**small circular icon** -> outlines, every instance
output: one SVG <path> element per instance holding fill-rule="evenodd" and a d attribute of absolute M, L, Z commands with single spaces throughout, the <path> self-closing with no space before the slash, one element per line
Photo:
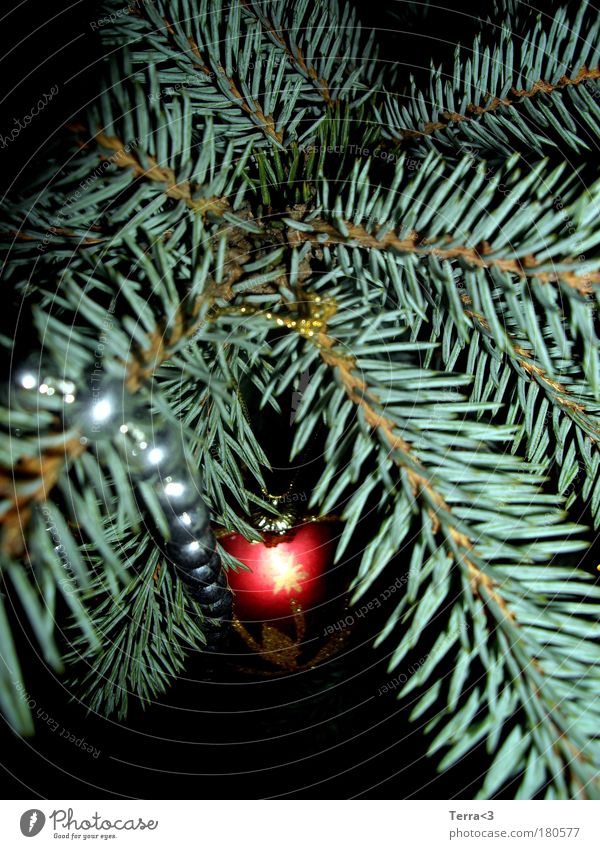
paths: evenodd
<path fill-rule="evenodd" d="M 23 813 L 20 820 L 20 828 L 23 835 L 27 837 L 33 837 L 40 833 L 44 826 L 46 818 L 43 812 L 38 809 L 30 809 Z"/>

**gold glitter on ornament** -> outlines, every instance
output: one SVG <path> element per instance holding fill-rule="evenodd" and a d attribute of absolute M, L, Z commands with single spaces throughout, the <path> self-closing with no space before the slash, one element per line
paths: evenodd
<path fill-rule="evenodd" d="M 237 633 L 247 646 L 265 661 L 276 668 L 271 673 L 267 672 L 261 673 L 268 675 L 283 671 L 293 672 L 311 669 L 336 654 L 343 649 L 350 635 L 350 629 L 346 628 L 337 633 L 320 648 L 315 655 L 308 660 L 301 662 L 302 644 L 306 630 L 306 621 L 302 607 L 296 599 L 292 597 L 290 605 L 294 620 L 296 635 L 295 640 L 275 627 L 267 623 L 262 622 L 261 641 L 257 641 L 235 616 L 232 624 Z"/>

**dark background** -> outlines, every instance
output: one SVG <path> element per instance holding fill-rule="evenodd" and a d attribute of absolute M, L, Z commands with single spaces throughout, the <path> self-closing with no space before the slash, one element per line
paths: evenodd
<path fill-rule="evenodd" d="M 87 714 L 84 706 L 75 701 L 66 676 L 58 680 L 45 669 L 24 634 L 19 639 L 24 672 L 36 708 L 49 720 L 39 721 L 35 738 L 21 740 L 4 727 L 1 748 L 6 791 L 9 797 L 84 798 L 124 797 L 145 798 L 260 798 L 287 795 L 294 797 L 471 798 L 486 760 L 482 752 L 475 752 L 454 769 L 438 777 L 434 760 L 424 758 L 429 741 L 418 723 L 409 724 L 410 703 L 398 703 L 393 693 L 378 695 L 378 689 L 415 660 L 408 657 L 392 676 L 386 670 L 390 646 L 374 650 L 370 645 L 389 610 L 370 615 L 353 633 L 347 651 L 319 668 L 282 678 L 265 678 L 236 667 L 253 668 L 253 659 L 236 657 L 208 662 L 200 654 L 191 657 L 186 671 L 161 700 L 146 710 L 133 706 L 126 723 Z M 99 16 L 96 2 L 67 3 L 55 0 L 45 8 L 28 1 L 5 15 L 2 25 L 2 55 L 0 133 L 9 135 L 15 118 L 24 115 L 53 84 L 60 90 L 42 114 L 10 146 L 0 151 L 0 179 L 4 190 L 16 179 L 23 184 L 44 165 L 43 144 L 98 94 L 102 52 L 90 23 Z M 453 10 L 435 10 L 427 16 L 417 11 L 418 4 L 370 4 L 361 10 L 366 26 L 377 27 L 383 61 L 400 62 L 417 74 L 429 65 L 429 55 L 452 56 L 457 40 L 469 41 L 477 23 L 466 15 L 469 6 L 452 3 Z M 101 752 L 97 758 L 60 736 L 62 727 Z M 333 607 L 326 614 L 335 622 L 341 612 Z M 406 563 L 397 562 L 398 574 L 406 570 Z M 393 33 L 392 29 L 412 31 L 412 35 Z M 478 14 L 486 13 L 486 4 L 479 4 Z"/>

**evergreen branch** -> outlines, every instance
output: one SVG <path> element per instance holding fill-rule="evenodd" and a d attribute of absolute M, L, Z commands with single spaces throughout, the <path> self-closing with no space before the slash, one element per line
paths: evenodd
<path fill-rule="evenodd" d="M 541 309 L 558 347 L 575 355 L 573 336 L 582 346 L 581 364 L 594 394 L 600 394 L 599 344 L 594 322 L 597 309 L 594 298 L 600 279 L 596 261 L 586 250 L 595 251 L 600 239 L 596 216 L 600 181 L 596 181 L 579 200 L 570 179 L 561 183 L 562 165 L 549 173 L 541 161 L 522 179 L 514 156 L 503 171 L 493 172 L 491 178 L 480 163 L 474 170 L 465 158 L 450 173 L 445 163 L 433 153 L 424 161 L 418 174 L 407 174 L 404 156 L 395 166 L 391 184 L 371 185 L 367 178 L 369 163 L 356 161 L 351 173 L 332 198 L 332 188 L 324 175 L 316 184 L 318 208 L 298 221 L 285 219 L 290 229 L 288 236 L 291 245 L 310 243 L 314 250 L 323 250 L 329 268 L 341 267 L 347 278 L 364 289 L 378 286 L 384 306 L 391 305 L 390 296 L 414 314 L 423 317 L 432 299 L 432 287 L 444 295 L 451 316 L 463 338 L 470 337 L 470 322 L 458 292 L 464 288 L 472 301 L 473 309 L 486 317 L 501 352 L 513 348 L 504 328 L 510 319 L 529 342 L 550 378 L 556 379 L 537 316 Z M 573 240 L 555 231 L 566 221 L 580 240 L 577 260 L 572 257 Z M 376 268 L 385 266 L 393 288 L 380 285 Z M 361 251 L 368 252 L 368 263 L 361 256 Z M 557 289 L 547 283 L 558 282 Z"/>
<path fill-rule="evenodd" d="M 600 21 L 596 10 L 583 0 L 574 20 L 568 20 L 566 8 L 555 9 L 549 28 L 540 15 L 533 23 L 531 17 L 515 28 L 516 15 L 512 11 L 500 28 L 489 22 L 483 33 L 477 36 L 468 52 L 457 47 L 453 72 L 446 74 L 432 65 L 426 92 L 420 91 L 413 78 L 407 106 L 400 105 L 395 96 L 388 95 L 385 104 L 384 134 L 401 142 L 424 143 L 427 149 L 436 144 L 448 151 L 459 149 L 465 145 L 478 149 L 486 156 L 507 157 L 516 149 L 541 153 L 544 148 L 555 148 L 564 145 L 579 152 L 590 148 L 598 138 L 600 110 L 597 103 L 600 55 L 597 49 Z M 488 33 L 494 36 L 494 49 L 483 45 Z"/>
<path fill-rule="evenodd" d="M 384 444 L 394 453 L 395 462 L 404 470 L 415 498 L 424 498 L 434 526 L 439 530 L 440 524 L 437 517 L 440 512 L 448 516 L 452 516 L 452 511 L 443 497 L 435 488 L 431 478 L 424 467 L 411 450 L 411 446 L 397 431 L 397 423 L 375 410 L 373 403 L 381 403 L 372 396 L 365 381 L 356 375 L 357 367 L 356 361 L 335 351 L 336 341 L 324 332 L 319 332 L 316 340 L 322 360 L 331 368 L 335 370 L 345 389 L 348 398 L 362 409 L 365 422 L 382 436 Z M 457 546 L 463 553 L 465 563 L 468 569 L 474 591 L 479 592 L 480 587 L 485 587 L 490 596 L 495 600 L 505 616 L 516 622 L 515 617 L 497 591 L 497 585 L 490 576 L 476 566 L 469 558 L 469 553 L 473 548 L 473 544 L 469 537 L 452 525 L 448 525 L 448 530 Z"/>
<path fill-rule="evenodd" d="M 255 275 L 256 265 L 260 260 L 249 262 L 248 244 L 244 247 L 245 231 L 227 228 L 223 231 L 215 233 L 211 241 L 227 243 L 223 259 L 215 276 L 209 272 L 207 263 L 202 286 L 195 285 L 198 291 L 191 305 L 178 305 L 164 326 L 157 326 L 145 337 L 146 347 L 140 347 L 128 357 L 126 385 L 133 392 L 143 383 L 151 379 L 161 365 L 171 359 L 185 344 L 202 338 L 201 332 L 213 318 L 213 310 L 218 301 L 221 305 L 234 299 L 240 291 L 275 294 L 276 289 L 264 286 L 264 278 L 269 277 L 276 286 L 286 286 L 287 278 L 286 271 L 276 258 L 265 264 L 265 269 L 275 265 L 267 274 Z M 207 246 L 207 258 L 211 257 L 209 245 Z M 256 252 L 264 255 L 265 250 Z"/>
<path fill-rule="evenodd" d="M 560 270 L 550 272 L 540 270 L 545 264 L 532 255 L 515 258 L 497 257 L 498 250 L 485 243 L 474 247 L 456 244 L 456 237 L 450 234 L 430 240 L 414 232 L 403 238 L 396 232 L 390 232 L 389 226 L 374 227 L 371 233 L 363 226 L 341 219 L 336 226 L 323 219 L 310 219 L 309 225 L 312 232 L 296 231 L 292 238 L 295 244 L 309 241 L 316 246 L 327 246 L 343 244 L 356 245 L 366 249 L 392 250 L 402 254 L 414 254 L 418 256 L 434 256 L 443 259 L 460 259 L 468 266 L 475 268 L 495 268 L 518 276 L 523 279 L 531 277 L 542 283 L 561 282 L 583 295 L 591 294 L 593 283 L 600 283 L 600 272 L 589 272 L 584 277 L 574 271 L 578 266 L 578 261 L 571 256 L 557 260 Z M 442 247 L 444 241 L 453 245 L 450 247 Z"/>
<path fill-rule="evenodd" d="M 469 532 L 464 522 L 454 518 L 454 510 L 435 484 L 431 474 L 425 470 L 408 441 L 397 432 L 398 423 L 375 409 L 381 403 L 365 381 L 356 374 L 359 363 L 335 351 L 336 341 L 322 332 L 317 342 L 321 357 L 337 374 L 349 399 L 361 409 L 364 423 L 378 432 L 386 451 L 392 451 L 394 462 L 402 469 L 410 483 L 413 496 L 423 501 L 431 522 L 432 534 L 444 530 L 446 547 L 451 558 L 455 557 L 465 569 L 469 587 L 485 610 L 497 623 L 505 634 L 504 653 L 509 655 L 515 674 L 529 682 L 526 690 L 520 694 L 523 706 L 533 723 L 532 738 L 525 744 L 526 737 L 522 735 L 523 746 L 534 746 L 536 723 L 545 724 L 553 755 L 560 757 L 561 769 L 570 770 L 575 794 L 583 798 L 600 792 L 593 779 L 594 767 L 593 754 L 576 745 L 569 733 L 573 723 L 556 694 L 554 665 L 548 657 L 547 665 L 537 659 L 545 654 L 539 643 L 531 656 L 531 640 L 533 636 L 528 625 L 529 615 L 522 617 L 516 612 L 520 606 L 519 598 L 510 589 L 509 576 L 501 569 L 502 579 L 494 578 L 483 564 L 477 550 L 476 536 L 480 537 L 480 545 L 487 550 L 490 545 L 477 533 Z M 505 776 L 519 768 L 520 760 L 513 760 L 510 768 L 503 772 L 504 751 L 500 748 L 482 792 L 485 798 L 489 793 L 489 785 L 498 772 Z M 406 635 L 394 658 L 393 667 L 424 628 L 422 624 L 409 629 L 413 641 Z M 495 750 L 499 737 L 499 731 L 504 721 L 503 716 L 494 730 Z M 423 597 L 422 605 L 428 609 L 428 617 L 432 616 L 432 608 Z M 437 607 L 447 589 L 437 592 Z M 412 689 L 418 682 L 412 682 L 402 692 Z M 399 546 L 404 530 L 395 544 Z M 383 533 L 389 533 L 386 523 Z M 439 738 L 448 739 L 443 732 Z"/>
<path fill-rule="evenodd" d="M 440 116 L 441 120 L 425 123 L 420 130 L 408 129 L 394 130 L 391 137 L 394 141 L 401 142 L 406 139 L 419 138 L 447 128 L 451 124 L 472 120 L 474 116 L 480 117 L 485 114 L 496 111 L 502 107 L 513 106 L 521 101 L 535 97 L 539 93 L 549 94 L 566 88 L 570 86 L 577 86 L 586 82 L 600 79 L 600 66 L 588 69 L 584 64 L 574 77 L 562 76 L 554 84 L 540 79 L 527 89 L 519 89 L 512 87 L 508 93 L 513 97 L 493 97 L 487 104 L 479 105 L 469 103 L 466 107 L 464 114 L 453 112 L 441 112 Z"/>
<path fill-rule="evenodd" d="M 100 578 L 93 589 L 88 603 L 102 636 L 101 650 L 92 651 L 77 637 L 67 658 L 73 670 L 81 673 L 83 678 L 83 695 L 90 710 L 106 715 L 116 714 L 119 719 L 126 717 L 131 697 L 135 697 L 144 707 L 166 690 L 173 680 L 183 669 L 188 650 L 199 651 L 206 642 L 201 625 L 204 619 L 201 608 L 185 593 L 182 585 L 165 566 L 155 545 L 147 535 L 141 538 L 122 539 L 120 544 L 131 551 L 130 557 L 141 566 L 128 584 L 117 596 L 109 592 Z"/>
<path fill-rule="evenodd" d="M 600 456 L 598 452 L 598 435 L 600 431 L 599 405 L 585 384 L 581 370 L 557 348 L 550 348 L 554 372 L 561 374 L 561 382 L 552 378 L 536 363 L 540 360 L 531 349 L 522 346 L 517 328 L 507 320 L 506 334 L 511 343 L 502 351 L 488 328 L 486 319 L 478 313 L 472 315 L 474 332 L 465 340 L 455 322 L 448 322 L 443 305 L 439 302 L 428 316 L 428 324 L 418 319 L 413 329 L 416 338 L 420 338 L 420 326 L 424 331 L 424 338 L 440 346 L 435 362 L 447 370 L 461 369 L 472 375 L 473 381 L 470 397 L 471 403 L 480 404 L 491 400 L 504 405 L 504 411 L 489 414 L 494 421 L 522 422 L 522 430 L 513 442 L 513 453 L 523 444 L 526 455 L 532 463 L 542 463 L 555 478 L 560 494 L 569 493 L 567 508 L 578 498 L 592 512 L 595 528 L 600 522 Z M 584 485 L 575 487 L 575 480 L 582 477 Z M 468 295 L 460 297 L 464 304 L 469 302 Z"/>
<path fill-rule="evenodd" d="M 249 380 L 264 397 L 267 391 L 269 370 L 261 367 L 252 356 L 252 369 L 246 351 L 230 344 L 223 357 L 218 359 L 214 367 L 211 383 L 203 387 L 199 395 L 196 384 L 182 391 L 177 375 L 182 364 L 177 356 L 171 360 L 161 376 L 161 387 L 175 413 L 181 416 L 182 425 L 195 434 L 189 450 L 202 459 L 204 495 L 215 523 L 222 527 L 243 533 L 250 539 L 257 539 L 256 533 L 243 517 L 250 515 L 252 504 L 264 507 L 264 502 L 251 491 L 240 470 L 240 456 L 244 458 L 243 464 L 249 476 L 255 480 L 260 490 L 264 492 L 265 484 L 262 470 L 269 467 L 269 461 L 253 432 L 240 387 L 242 380 Z M 231 393 L 231 401 L 225 406 L 212 390 L 212 382 L 215 378 L 239 390 Z M 222 343 L 213 338 L 215 334 L 212 326 L 208 326 L 203 334 L 196 337 L 195 346 L 209 349 Z M 170 381 L 169 371 L 174 374 Z"/>
<path fill-rule="evenodd" d="M 200 1 L 190 16 L 187 3 L 158 1 L 144 4 L 141 20 L 130 20 L 105 35 L 109 42 L 126 44 L 127 30 L 141 43 L 133 58 L 134 64 L 145 66 L 134 76 L 137 80 L 146 76 L 148 60 L 156 66 L 151 72 L 152 98 L 166 102 L 174 102 L 168 96 L 169 86 L 185 87 L 192 106 L 192 123 L 202 122 L 210 115 L 216 115 L 217 137 L 225 133 L 235 146 L 253 141 L 256 145 L 267 144 L 280 148 L 298 135 L 298 126 L 306 118 L 302 135 L 310 137 L 324 116 L 323 107 L 319 108 L 311 85 L 296 68 L 291 67 L 284 50 L 274 43 L 254 16 L 249 14 L 240 0 L 231 3 Z"/>
<path fill-rule="evenodd" d="M 292 67 L 304 77 L 315 89 L 327 106 L 333 106 L 363 89 L 376 91 L 382 74 L 376 74 L 377 60 L 374 33 L 363 43 L 362 30 L 350 5 L 344 2 L 341 11 L 337 2 L 320 0 L 316 2 L 281 0 L 241 0 L 245 9 L 258 19 L 273 43 L 283 50 Z"/>
<path fill-rule="evenodd" d="M 2 649 L 0 656 L 0 705 L 3 715 L 15 732 L 25 735 L 33 735 L 34 728 L 31 713 L 27 703 L 27 693 L 23 680 L 23 676 L 6 609 L 4 592 L 0 591 L 0 633 Z M 0 573 L 4 585 L 5 572 L 4 567 Z"/>
<path fill-rule="evenodd" d="M 509 334 L 511 340 L 514 359 L 527 374 L 531 378 L 540 383 L 553 402 L 574 419 L 579 426 L 583 425 L 587 433 L 596 445 L 600 437 L 600 426 L 594 418 L 586 414 L 586 405 L 572 398 L 572 392 L 566 385 L 548 376 L 542 368 L 536 364 L 536 356 L 534 351 L 517 343 L 516 339 Z M 489 336 L 493 338 L 489 323 L 483 315 L 471 309 L 466 309 L 465 314 L 474 321 L 477 326 Z M 470 304 L 471 299 L 465 295 L 460 298 L 466 304 Z"/>
<path fill-rule="evenodd" d="M 600 522 L 600 455 L 598 450 L 600 435 L 600 420 L 598 416 L 598 406 L 592 398 L 586 397 L 582 385 L 576 386 L 578 400 L 586 398 L 586 402 L 573 399 L 573 391 L 563 383 L 551 378 L 536 363 L 533 351 L 522 347 L 513 339 L 513 352 L 508 351 L 512 367 L 518 365 L 528 381 L 532 381 L 541 387 L 560 415 L 553 420 L 556 444 L 546 440 L 546 450 L 550 463 L 553 458 L 558 468 L 563 467 L 558 483 L 561 494 L 565 492 L 576 476 L 583 471 L 585 483 L 581 493 L 574 491 L 567 507 L 576 495 L 581 495 L 583 503 L 590 507 L 596 528 Z M 544 431 L 539 424 L 547 418 L 544 406 L 540 406 L 538 416 L 532 413 L 535 396 L 527 397 L 525 393 L 516 392 L 510 408 L 515 404 L 521 407 L 528 439 L 527 455 L 531 460 L 539 461 Z M 467 309 L 467 314 L 474 319 L 475 326 L 480 328 L 488 337 L 492 336 L 487 321 L 479 314 Z M 576 426 L 577 436 L 567 448 L 564 415 Z"/>
<path fill-rule="evenodd" d="M 158 121 L 148 140 L 141 133 L 133 139 L 121 134 L 122 127 L 116 126 L 109 106 L 91 118 L 90 126 L 112 126 L 112 135 L 103 130 L 92 134 L 87 142 L 80 142 L 75 159 L 77 167 L 59 182 L 54 193 L 43 191 L 10 206 L 9 212 L 14 226 L 9 229 L 21 242 L 9 248 L 43 263 L 68 262 L 70 268 L 77 267 L 78 260 L 68 242 L 77 237 L 81 247 L 117 248 L 125 234 L 142 224 L 153 237 L 165 240 L 181 238 L 188 231 L 182 224 L 190 214 L 198 216 L 204 223 L 228 219 L 236 226 L 235 210 L 241 207 L 246 186 L 237 182 L 245 170 L 250 151 L 249 146 L 236 156 L 232 145 L 217 154 L 217 143 L 211 119 L 206 120 L 201 145 L 195 154 L 188 103 L 184 97 L 183 108 L 177 102 L 170 110 L 175 131 L 165 121 Z M 141 125 L 145 121 L 139 109 L 134 115 Z M 160 153 L 160 162 L 153 150 Z M 131 134 L 131 123 L 126 130 Z"/>
<path fill-rule="evenodd" d="M 194 212 L 204 216 L 210 213 L 219 217 L 229 208 L 229 203 L 226 197 L 202 197 L 195 199 L 194 195 L 199 187 L 186 180 L 178 181 L 173 169 L 159 166 L 155 157 L 146 154 L 145 158 L 148 163 L 147 167 L 141 163 L 140 156 L 125 152 L 125 146 L 123 142 L 115 137 L 108 136 L 101 131 L 96 138 L 98 145 L 117 152 L 111 159 L 119 168 L 131 168 L 136 176 L 156 182 L 164 184 L 164 193 L 169 197 L 177 200 L 181 200 Z M 100 159 L 105 160 L 106 156 L 100 155 Z"/>
<path fill-rule="evenodd" d="M 296 137 L 311 139 L 331 107 L 345 98 L 352 107 L 359 107 L 376 87 L 380 78 L 375 72 L 377 52 L 373 33 L 365 43 L 349 3 L 340 10 L 336 3 L 319 1 L 315 4 L 282 2 L 268 3 L 235 0 L 230 4 L 201 1 L 191 10 L 187 3 L 158 1 L 144 5 L 141 15 L 122 22 L 103 34 L 107 43 L 127 44 L 127 36 L 141 43 L 133 58 L 136 65 L 144 64 L 147 55 L 156 66 L 152 74 L 152 96 L 169 103 L 169 86 L 186 87 L 192 102 L 195 117 L 204 117 L 216 111 L 228 136 L 237 140 L 252 138 L 257 145 L 266 142 L 281 149 Z M 321 24 L 324 13 L 337 21 L 335 26 Z M 156 63 L 157 52 L 165 61 Z"/>
<path fill-rule="evenodd" d="M 192 69 L 201 72 L 209 81 L 216 77 L 220 82 L 220 88 L 227 88 L 227 97 L 245 113 L 269 137 L 279 146 L 283 140 L 283 132 L 275 130 L 275 122 L 273 114 L 266 115 L 257 99 L 253 99 L 246 93 L 241 92 L 232 74 L 228 74 L 220 61 L 214 61 L 213 56 L 214 51 L 209 50 L 207 58 L 203 58 L 197 42 L 192 35 L 184 32 L 179 21 L 175 24 L 162 14 L 167 11 L 166 5 L 160 3 L 160 10 L 148 9 L 150 20 L 154 23 L 158 23 L 158 16 L 162 15 L 162 21 L 159 25 L 159 32 L 166 33 L 166 41 L 174 52 L 181 51 L 183 44 L 187 43 L 188 48 L 194 58 L 191 64 Z M 240 37 L 234 26 L 225 38 L 233 43 Z M 221 13 L 221 9 L 214 9 L 211 13 L 216 16 Z M 233 20 L 237 21 L 234 15 Z"/>
<path fill-rule="evenodd" d="M 291 45 L 289 29 L 278 28 L 274 22 L 269 18 L 267 13 L 260 9 L 260 4 L 249 0 L 241 0 L 244 7 L 259 19 L 276 45 L 281 47 L 292 64 L 306 79 L 310 81 L 328 106 L 335 105 L 331 95 L 331 86 L 324 77 L 319 77 L 318 71 L 311 62 L 307 63 L 300 45 Z"/>

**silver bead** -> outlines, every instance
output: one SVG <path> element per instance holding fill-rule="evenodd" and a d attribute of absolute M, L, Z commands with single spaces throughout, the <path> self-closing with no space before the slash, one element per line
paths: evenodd
<path fill-rule="evenodd" d="M 76 411 L 83 434 L 91 441 L 114 439 L 128 416 L 125 410 L 125 400 L 128 394 L 124 384 L 120 381 L 106 381 L 98 386 L 93 386 L 91 391 L 83 401 L 77 405 Z"/>

